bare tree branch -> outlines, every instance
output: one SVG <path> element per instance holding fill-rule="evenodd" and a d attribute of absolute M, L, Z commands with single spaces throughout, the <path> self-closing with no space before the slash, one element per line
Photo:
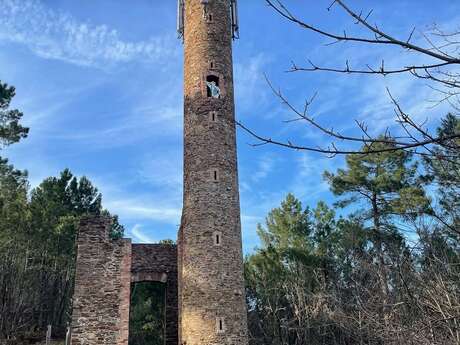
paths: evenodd
<path fill-rule="evenodd" d="M 446 102 L 454 109 L 460 110 L 460 75 L 455 68 L 460 67 L 460 58 L 448 52 L 446 48 L 460 50 L 460 32 L 445 33 L 438 27 L 434 25 L 433 34 L 438 38 L 443 39 L 444 43 L 439 44 L 424 34 L 428 46 L 424 47 L 413 42 L 413 38 L 416 28 L 413 27 L 406 39 L 401 39 L 389 34 L 375 24 L 369 22 L 373 10 L 356 12 L 346 5 L 345 0 L 333 0 L 327 8 L 329 12 L 335 7 L 341 8 L 358 25 L 364 28 L 372 37 L 350 35 L 344 31 L 342 35 L 330 32 L 309 24 L 299 18 L 289 10 L 282 0 L 265 0 L 268 5 L 285 19 L 305 29 L 331 39 L 335 42 L 356 42 L 364 44 L 378 44 L 396 46 L 434 60 L 430 63 L 408 65 L 397 68 L 386 68 L 383 58 L 379 67 L 372 67 L 368 63 L 366 68 L 352 68 L 347 60 L 344 67 L 320 67 L 308 59 L 309 66 L 304 67 L 292 62 L 289 72 L 324 72 L 371 75 L 396 75 L 406 73 L 410 73 L 413 77 L 430 82 L 427 86 L 440 93 L 441 97 L 435 105 Z M 375 136 L 369 132 L 366 123 L 354 119 L 356 126 L 362 135 L 346 135 L 333 128 L 329 128 L 316 121 L 314 117 L 309 114 L 309 109 L 316 95 L 304 103 L 303 109 L 299 109 L 290 102 L 280 89 L 276 90 L 266 76 L 267 83 L 272 91 L 294 116 L 284 123 L 304 122 L 332 140 L 327 147 L 318 147 L 296 143 L 292 139 L 278 140 L 257 133 L 241 123 L 237 124 L 258 141 L 253 146 L 272 144 L 296 150 L 304 150 L 323 153 L 333 156 L 339 154 L 364 154 L 360 149 L 344 149 L 337 146 L 337 142 L 346 142 L 358 144 L 365 147 L 367 154 L 396 150 L 407 150 L 417 154 L 426 155 L 433 155 L 432 145 L 443 146 L 450 150 L 459 148 L 451 145 L 452 141 L 460 139 L 460 133 L 456 133 L 448 137 L 444 137 L 431 134 L 424 123 L 416 123 L 387 88 L 387 93 L 394 108 L 395 121 L 402 128 L 403 136 L 394 137 L 387 128 L 383 135 Z M 389 144 L 393 147 L 382 150 L 376 150 L 372 143 Z"/>

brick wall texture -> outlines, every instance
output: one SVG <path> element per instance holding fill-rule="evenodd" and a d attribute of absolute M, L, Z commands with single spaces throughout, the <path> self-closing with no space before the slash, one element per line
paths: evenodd
<path fill-rule="evenodd" d="M 131 243 L 128 239 L 112 240 L 108 238 L 111 226 L 111 219 L 102 217 L 88 217 L 81 220 L 78 242 L 77 263 L 73 304 L 72 327 L 72 345 L 92 345 L 99 344 L 124 345 L 128 343 L 130 280 L 131 252 Z"/>
<path fill-rule="evenodd" d="M 166 318 L 165 345 L 178 345 L 178 321 L 177 250 L 175 245 L 149 244 L 132 244 L 128 239 L 112 240 L 108 237 L 112 219 L 101 217 L 88 217 L 81 220 L 77 244 L 78 248 L 75 286 L 72 322 L 72 345 L 97 345 L 101 344 L 122 345 L 128 345 L 129 331 L 129 315 L 131 284 L 147 281 L 154 281 L 166 284 L 165 318 Z"/>
<path fill-rule="evenodd" d="M 247 345 L 247 316 L 244 292 L 242 250 L 235 128 L 230 0 L 185 0 L 184 66 L 184 192 L 182 220 L 178 236 L 178 246 L 144 245 L 133 245 L 127 240 L 109 240 L 110 220 L 105 218 L 85 218 L 81 223 L 78 248 L 76 283 L 72 324 L 72 345 L 112 344 L 128 345 L 130 284 L 141 281 L 159 281 L 167 284 L 166 316 L 167 320 L 166 345 Z M 206 82 L 209 76 L 216 80 L 221 91 L 220 98 L 208 97 Z"/>
<path fill-rule="evenodd" d="M 247 327 L 243 277 L 243 269 L 235 130 L 230 0 L 210 0 L 205 8 L 201 0 L 185 0 L 184 57 L 184 199 L 182 220 L 179 236 L 179 300 L 180 344 L 192 345 L 225 344 L 232 345 L 247 344 Z M 210 74 L 218 77 L 222 96 L 218 99 L 207 97 L 205 80 Z M 216 111 L 216 120 L 212 121 L 211 111 Z M 217 232 L 220 238 L 218 246 L 214 237 Z M 218 172 L 216 182 L 213 175 L 214 170 Z"/>

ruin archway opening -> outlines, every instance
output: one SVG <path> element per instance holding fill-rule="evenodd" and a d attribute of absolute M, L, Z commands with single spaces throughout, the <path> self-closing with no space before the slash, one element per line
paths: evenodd
<path fill-rule="evenodd" d="M 129 325 L 129 345 L 164 345 L 166 339 L 165 335 L 166 327 L 166 284 L 158 281 L 140 281 L 131 284 L 130 312 Z"/>

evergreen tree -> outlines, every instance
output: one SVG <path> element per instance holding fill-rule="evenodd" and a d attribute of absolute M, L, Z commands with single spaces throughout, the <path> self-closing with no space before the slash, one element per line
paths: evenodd
<path fill-rule="evenodd" d="M 118 223 L 118 218 L 102 208 L 102 196 L 87 178 L 77 178 L 67 169 L 62 172 L 59 177 L 51 177 L 46 179 L 28 195 L 28 184 L 26 174 L 18 171 L 8 164 L 6 160 L 0 160 L 0 295 L 4 297 L 0 302 L 0 338 L 32 334 L 37 331 L 43 331 L 50 323 L 57 333 L 64 332 L 71 315 L 71 298 L 73 293 L 76 250 L 76 239 L 80 218 L 85 215 L 101 215 L 113 217 L 112 237 L 123 237 L 124 228 Z"/>
<path fill-rule="evenodd" d="M 432 151 L 432 155 L 424 157 L 424 162 L 428 173 L 427 178 L 436 184 L 439 203 L 440 212 L 433 214 L 439 220 L 448 233 L 458 241 L 460 240 L 460 143 L 460 139 L 452 139 L 436 147 Z M 437 130 L 438 135 L 441 137 L 451 136 L 460 133 L 460 119 L 452 114 L 447 114 L 445 118 L 442 120 L 441 125 Z"/>
<path fill-rule="evenodd" d="M 40 318 L 44 322 L 39 326 L 43 327 L 49 324 L 64 327 L 71 314 L 71 307 L 70 303 L 73 291 L 73 285 L 76 251 L 75 245 L 80 218 L 85 215 L 93 215 L 97 216 L 103 214 L 110 217 L 109 212 L 102 209 L 102 195 L 86 177 L 76 178 L 69 169 L 65 169 L 58 177 L 50 177 L 46 179 L 36 188 L 31 193 L 30 207 L 34 242 L 33 248 L 37 253 L 34 257 L 44 265 L 41 269 L 42 277 L 40 284 L 48 287 L 41 290 L 42 294 L 37 298 L 42 301 L 42 308 L 38 312 L 43 314 Z M 115 232 L 111 236 L 122 237 L 124 228 L 118 223 L 118 218 L 115 216 L 112 228 Z"/>
<path fill-rule="evenodd" d="M 23 113 L 16 109 L 9 109 L 11 101 L 15 95 L 15 88 L 12 86 L 8 86 L 7 84 L 0 81 L 0 144 L 6 146 L 19 141 L 21 139 L 26 137 L 28 133 L 29 129 L 22 126 L 19 122 L 23 115 Z"/>
<path fill-rule="evenodd" d="M 84 215 L 105 215 L 113 218 L 112 237 L 122 237 L 124 230 L 117 217 L 102 209 L 102 196 L 86 177 L 78 179 L 67 169 L 62 172 L 59 177 L 49 177 L 30 193 L 27 172 L 17 170 L 4 159 L 0 158 L 0 339 L 27 337 L 37 331 L 43 332 L 48 324 L 53 324 L 55 332 L 64 331 L 70 318 L 75 262 L 75 241 L 80 218 Z M 19 124 L 22 114 L 19 110 L 10 109 L 11 101 L 15 94 L 15 88 L 0 82 L 0 146 L 10 145 L 27 136 L 28 129 Z"/>
<path fill-rule="evenodd" d="M 338 169 L 336 174 L 325 172 L 324 176 L 331 186 L 331 190 L 336 196 L 346 196 L 338 201 L 337 205 L 341 207 L 356 204 L 360 208 L 354 213 L 364 220 L 371 223 L 371 238 L 375 252 L 378 269 L 378 276 L 382 297 L 382 316 L 386 317 L 386 305 L 390 304 L 391 280 L 387 267 L 400 261 L 398 255 L 404 247 L 404 240 L 397 230 L 393 223 L 396 217 L 407 219 L 414 219 L 418 216 L 430 211 L 430 200 L 425 194 L 421 180 L 417 178 L 417 163 L 413 163 L 410 153 L 403 151 L 392 151 L 370 154 L 365 153 L 373 150 L 390 149 L 395 146 L 390 142 L 387 143 L 374 143 L 362 148 L 363 155 L 346 155 L 346 169 Z"/>
<path fill-rule="evenodd" d="M 266 219 L 266 228 L 262 227 L 259 223 L 257 231 L 262 243 L 263 248 L 274 247 L 281 249 L 294 248 L 306 248 L 310 245 L 308 239 L 311 230 L 310 226 L 309 211 L 308 209 L 303 210 L 301 202 L 297 199 L 292 194 L 288 194 L 280 207 L 272 210 L 268 215 Z"/>
<path fill-rule="evenodd" d="M 165 317 L 165 285 L 161 283 L 151 282 L 140 282 L 132 284 L 130 310 L 130 320 L 129 345 L 160 345 L 164 344 Z"/>

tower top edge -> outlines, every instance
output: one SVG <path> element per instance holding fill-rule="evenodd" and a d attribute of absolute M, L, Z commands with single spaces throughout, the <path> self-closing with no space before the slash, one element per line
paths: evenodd
<path fill-rule="evenodd" d="M 178 38 L 184 40 L 184 35 L 186 22 L 185 21 L 185 10 L 187 4 L 194 5 L 201 5 L 202 9 L 202 13 L 203 18 L 205 18 L 210 7 L 215 7 L 217 2 L 224 6 L 227 6 L 229 11 L 231 24 L 232 34 L 232 39 L 239 39 L 240 37 L 239 27 L 238 4 L 237 0 L 178 0 L 177 11 L 177 28 Z"/>

